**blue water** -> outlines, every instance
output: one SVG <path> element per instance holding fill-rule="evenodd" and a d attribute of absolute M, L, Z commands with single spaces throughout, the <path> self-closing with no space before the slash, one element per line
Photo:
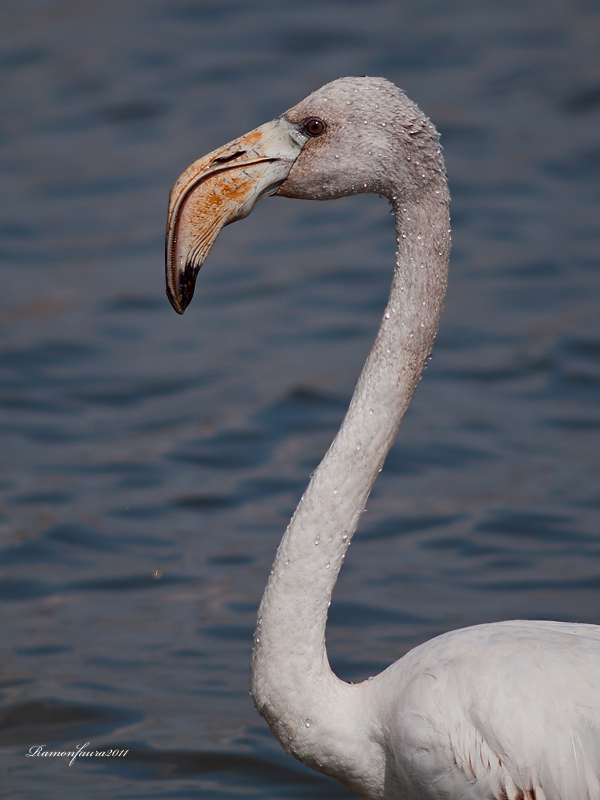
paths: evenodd
<path fill-rule="evenodd" d="M 169 186 L 192 160 L 285 110 L 321 84 L 345 74 L 382 74 L 405 88 L 442 132 L 452 195 L 453 243 L 450 292 L 435 352 L 349 554 L 332 604 L 328 638 L 332 665 L 346 680 L 362 680 L 439 631 L 514 616 L 600 622 L 600 64 L 600 9 L 592 2 L 355 1 L 207 2 L 188 0 L 5 0 L 0 8 L 0 257 L 3 265 L 0 307 L 0 791 L 5 798 L 343 798 L 350 794 L 286 757 L 254 710 L 247 688 L 255 613 L 280 535 L 314 467 L 335 433 L 376 330 L 390 282 L 395 232 L 386 202 L 364 196 L 324 205 L 271 198 L 221 236 L 201 274 L 193 303 L 183 319 L 173 313 L 163 293 L 163 236 Z M 127 748 L 127 757 L 83 761 L 24 756 L 33 745 L 67 751 L 87 742 L 95 749 Z"/>

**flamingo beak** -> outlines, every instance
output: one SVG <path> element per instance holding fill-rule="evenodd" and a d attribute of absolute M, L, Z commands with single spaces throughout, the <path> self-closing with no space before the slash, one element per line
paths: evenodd
<path fill-rule="evenodd" d="M 182 314 L 192 299 L 197 275 L 220 231 L 227 224 L 246 217 L 261 198 L 275 193 L 286 179 L 305 141 L 293 125 L 282 116 L 250 132 L 194 162 L 176 181 L 170 194 L 166 238 L 166 284 L 169 301 L 177 313 Z"/>

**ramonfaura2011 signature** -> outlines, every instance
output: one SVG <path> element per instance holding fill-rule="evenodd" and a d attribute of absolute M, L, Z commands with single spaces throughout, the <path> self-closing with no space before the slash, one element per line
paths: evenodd
<path fill-rule="evenodd" d="M 29 751 L 24 755 L 27 757 L 43 757 L 70 758 L 69 763 L 70 767 L 77 757 L 86 757 L 121 758 L 127 755 L 128 749 L 84 750 L 91 743 L 87 742 L 85 744 L 77 745 L 75 749 L 71 751 L 55 750 L 48 750 L 46 745 L 35 745 L 29 748 Z"/>

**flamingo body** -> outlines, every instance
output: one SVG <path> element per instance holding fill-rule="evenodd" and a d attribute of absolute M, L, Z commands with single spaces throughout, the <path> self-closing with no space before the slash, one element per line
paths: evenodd
<path fill-rule="evenodd" d="M 374 707 L 387 739 L 384 747 L 393 754 L 387 779 L 394 788 L 382 797 L 455 798 L 480 798 L 548 800 L 600 798 L 600 733 L 597 710 L 600 706 L 600 632 L 597 626 L 535 621 L 510 621 L 477 626 L 446 633 L 414 649 L 367 684 L 367 705 Z"/>

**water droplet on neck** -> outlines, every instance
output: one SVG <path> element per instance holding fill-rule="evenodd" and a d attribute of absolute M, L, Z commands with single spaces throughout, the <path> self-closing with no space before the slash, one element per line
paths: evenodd
<path fill-rule="evenodd" d="M 309 719 L 308 718 L 305 722 L 305 725 L 308 729 L 311 725 L 311 720 Z"/>
<path fill-rule="evenodd" d="M 333 494 L 336 495 L 337 495 L 338 491 L 338 489 L 336 488 L 333 489 Z"/>
<path fill-rule="evenodd" d="M 342 539 L 345 543 L 346 540 L 347 542 L 348 536 L 347 532 L 343 532 L 342 535 Z"/>
<path fill-rule="evenodd" d="M 314 545 L 317 546 L 319 545 L 320 541 L 320 537 L 321 536 L 317 535 L 314 541 Z"/>

